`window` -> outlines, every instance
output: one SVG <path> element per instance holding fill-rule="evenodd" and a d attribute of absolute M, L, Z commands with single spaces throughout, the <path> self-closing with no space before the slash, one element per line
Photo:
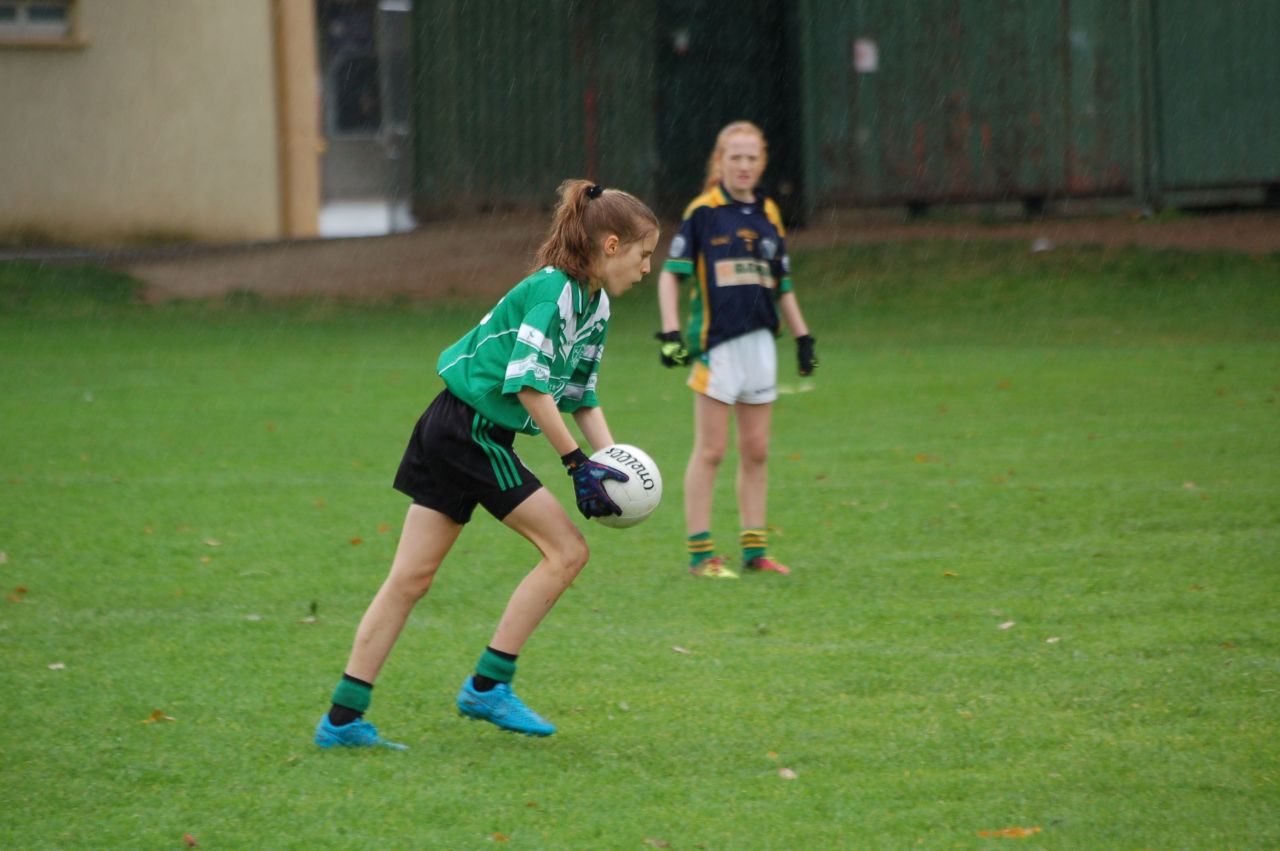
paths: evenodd
<path fill-rule="evenodd" d="M 74 46 L 80 43 L 75 24 L 75 0 L 0 0 L 0 46 L 7 43 L 26 44 L 41 46 Z"/>

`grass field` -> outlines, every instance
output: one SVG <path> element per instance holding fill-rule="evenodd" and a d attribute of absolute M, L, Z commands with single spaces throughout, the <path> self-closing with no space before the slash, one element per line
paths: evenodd
<path fill-rule="evenodd" d="M 457 718 L 451 702 L 533 554 L 513 535 L 479 514 L 409 624 L 379 681 L 370 718 L 409 752 L 321 753 L 309 740 L 344 663 L 356 622 L 388 567 L 406 503 L 388 484 L 414 419 L 436 390 L 433 361 L 488 305 L 269 305 L 250 298 L 145 308 L 131 303 L 132 281 L 94 269 L 0 264 L 0 688 L 6 719 L 0 734 L 0 848 L 38 848 L 208 848 L 778 848 L 1264 849 L 1280 847 L 1280 257 L 1073 248 L 1033 255 L 1022 245 L 908 244 L 831 249 L 796 257 L 796 278 L 823 362 L 811 383 L 794 379 L 791 342 L 779 342 L 785 394 L 776 408 L 771 476 L 772 549 L 795 576 L 704 582 L 684 574 L 681 476 L 691 438 L 691 405 L 680 374 L 660 369 L 651 336 L 657 313 L 651 285 L 617 302 L 601 391 L 616 438 L 647 448 L 667 475 L 666 503 L 649 522 L 627 531 L 587 528 L 593 561 L 521 655 L 520 693 L 561 728 L 550 740 L 523 739 Z M 567 503 L 569 484 L 542 442 L 523 437 L 521 455 Z M 737 538 L 730 466 L 719 482 L 715 533 L 726 546 Z"/>

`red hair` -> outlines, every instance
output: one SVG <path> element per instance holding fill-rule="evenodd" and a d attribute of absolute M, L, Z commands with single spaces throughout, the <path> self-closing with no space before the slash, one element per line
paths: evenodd
<path fill-rule="evenodd" d="M 758 137 L 762 147 L 762 170 L 767 165 L 768 155 L 768 143 L 762 130 L 754 123 L 744 120 L 739 120 L 726 125 L 718 134 L 715 145 L 708 161 L 704 191 L 714 188 L 723 181 L 722 159 L 726 149 L 729 138 L 740 133 L 749 133 Z"/>

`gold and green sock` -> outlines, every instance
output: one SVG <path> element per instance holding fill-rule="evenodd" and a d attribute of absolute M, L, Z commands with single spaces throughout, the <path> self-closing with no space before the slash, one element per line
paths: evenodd
<path fill-rule="evenodd" d="M 708 531 L 688 536 L 687 547 L 690 560 L 689 564 L 691 568 L 699 566 L 703 562 L 714 556 L 714 542 L 710 532 Z"/>
<path fill-rule="evenodd" d="M 754 558 L 763 557 L 767 550 L 767 529 L 761 528 L 754 529 L 743 529 L 740 535 L 740 541 L 742 549 L 742 557 L 744 564 Z"/>

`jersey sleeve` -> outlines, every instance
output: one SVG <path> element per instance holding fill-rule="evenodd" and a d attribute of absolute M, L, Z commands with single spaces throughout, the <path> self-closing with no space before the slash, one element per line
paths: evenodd
<path fill-rule="evenodd" d="M 663 266 L 663 270 L 672 272 L 678 276 L 685 277 L 692 275 L 695 269 L 695 260 L 698 247 L 694 214 L 690 214 L 685 218 L 676 234 L 672 240 L 667 259 Z"/>
<path fill-rule="evenodd" d="M 584 347 L 582 358 L 567 382 L 557 408 L 564 413 L 572 413 L 580 408 L 600 407 L 596 392 L 599 370 L 604 352 L 607 326 L 589 338 Z"/>
<path fill-rule="evenodd" d="M 787 252 L 785 238 L 780 236 L 777 255 L 770 263 L 772 274 L 778 282 L 778 291 L 779 295 L 793 291 L 790 273 L 790 261 Z"/>
<path fill-rule="evenodd" d="M 769 263 L 772 275 L 778 283 L 778 295 L 793 291 L 790 275 L 790 263 L 786 245 L 786 231 L 782 218 L 780 209 L 772 198 L 766 198 L 763 207 L 765 215 L 777 232 L 776 244 L 770 248 L 770 255 L 765 258 Z"/>
<path fill-rule="evenodd" d="M 556 303 L 545 302 L 536 305 L 522 318 L 506 369 L 502 390 L 502 394 L 514 394 L 527 387 L 542 393 L 551 393 L 551 367 L 555 352 L 555 340 L 559 334 L 561 320 Z"/>

